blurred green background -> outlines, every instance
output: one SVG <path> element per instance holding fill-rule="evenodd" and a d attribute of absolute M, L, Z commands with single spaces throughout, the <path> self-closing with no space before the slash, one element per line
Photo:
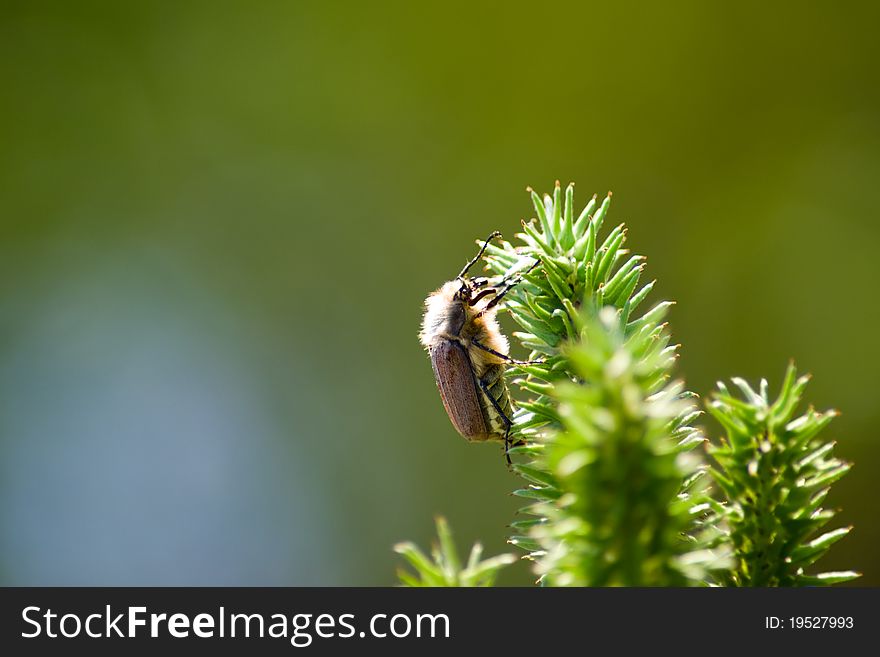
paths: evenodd
<path fill-rule="evenodd" d="M 489 554 L 505 550 L 506 524 L 519 504 L 507 494 L 517 485 L 498 448 L 466 445 L 448 423 L 417 335 L 424 295 L 452 276 L 474 252 L 473 240 L 499 228 L 509 238 L 532 212 L 524 187 L 550 190 L 555 178 L 577 181 L 577 201 L 614 190 L 610 222 L 628 222 L 631 248 L 646 254 L 661 296 L 677 300 L 671 327 L 682 348 L 681 373 L 703 395 L 723 376 L 766 377 L 777 388 L 789 357 L 815 375 L 807 396 L 817 405 L 843 411 L 829 430 L 856 468 L 831 493 L 841 523 L 856 527 L 822 565 L 863 570 L 862 584 L 880 584 L 878 403 L 874 377 L 880 368 L 876 299 L 880 156 L 877 5 L 732 3 L 362 3 L 58 3 L 6 1 L 0 10 L 0 578 L 3 584 L 382 585 L 395 583 L 392 544 L 404 538 L 429 543 L 435 513 L 447 515 L 462 545 L 482 538 Z M 501 584 L 528 584 L 532 576 L 523 563 L 504 575 Z"/>

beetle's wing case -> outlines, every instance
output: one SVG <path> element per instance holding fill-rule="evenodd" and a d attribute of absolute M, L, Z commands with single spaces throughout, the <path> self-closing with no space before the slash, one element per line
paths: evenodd
<path fill-rule="evenodd" d="M 437 385 L 445 408 L 450 419 L 458 432 L 470 440 L 484 440 L 490 437 L 480 397 L 483 393 L 478 389 L 467 353 L 461 345 L 450 340 L 440 339 L 430 346 L 429 351 Z"/>

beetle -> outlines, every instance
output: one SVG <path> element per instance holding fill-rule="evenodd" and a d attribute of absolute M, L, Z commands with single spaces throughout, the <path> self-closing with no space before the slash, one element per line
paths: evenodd
<path fill-rule="evenodd" d="M 504 375 L 506 364 L 527 364 L 541 361 L 517 361 L 508 356 L 509 344 L 498 325 L 496 317 L 497 307 L 507 293 L 522 280 L 523 276 L 540 263 L 537 259 L 525 273 L 506 278 L 493 286 L 486 277 L 471 279 L 466 274 L 481 258 L 491 240 L 502 237 L 496 230 L 487 237 L 477 255 L 467 263 L 456 278 L 447 282 L 428 296 L 425 301 L 425 310 L 419 339 L 430 355 L 436 383 L 445 409 L 457 432 L 469 441 L 503 441 L 508 465 L 511 461 L 509 454 L 512 410 L 511 399 Z"/>

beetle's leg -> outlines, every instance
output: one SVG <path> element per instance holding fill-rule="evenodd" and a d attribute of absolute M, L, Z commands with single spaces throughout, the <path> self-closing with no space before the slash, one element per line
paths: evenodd
<path fill-rule="evenodd" d="M 516 273 L 504 278 L 497 283 L 479 293 L 469 301 L 469 306 L 474 306 L 485 297 L 494 294 L 499 294 L 499 289 L 503 288 L 501 292 L 501 297 L 511 288 L 521 282 L 523 273 Z M 488 277 L 481 277 L 470 281 L 471 288 L 475 290 L 482 288 L 489 284 L 490 280 Z M 525 274 L 531 271 L 540 261 L 536 261 Z M 492 301 L 488 307 L 494 306 L 500 299 Z M 482 312 L 477 315 L 482 315 Z"/>
<path fill-rule="evenodd" d="M 502 236 L 499 231 L 493 231 L 484 241 L 483 245 L 478 253 L 463 269 L 458 276 L 458 278 L 464 277 L 467 272 L 482 256 L 491 240 Z"/>
<path fill-rule="evenodd" d="M 508 356 L 482 344 L 474 340 L 470 340 L 472 345 L 482 350 L 492 354 L 500 358 L 509 363 L 519 365 L 541 364 L 545 362 L 542 360 L 522 361 L 516 360 Z"/>
<path fill-rule="evenodd" d="M 536 259 L 534 263 L 523 273 L 515 275 L 513 280 L 512 280 L 501 290 L 495 296 L 486 306 L 480 314 L 492 308 L 498 304 L 507 293 L 517 285 L 522 282 L 524 276 L 532 271 L 541 261 Z"/>
<path fill-rule="evenodd" d="M 514 284 L 518 284 L 521 280 L 523 276 L 531 271 L 539 264 L 540 260 L 536 260 L 530 268 L 524 272 L 516 272 L 509 275 L 501 279 L 495 287 L 500 287 L 506 285 L 511 281 L 515 279 L 519 279 Z"/>
<path fill-rule="evenodd" d="M 509 455 L 510 439 L 510 433 L 512 426 L 512 422 L 507 416 L 497 401 L 491 393 L 487 382 L 482 379 L 478 379 L 481 389 L 499 415 L 505 425 L 504 443 L 505 449 L 505 454 L 508 465 L 513 465 Z"/>
<path fill-rule="evenodd" d="M 485 297 L 497 293 L 497 290 L 493 287 L 484 290 L 475 296 L 471 298 L 468 302 L 468 306 L 474 306 L 481 300 Z"/>
<path fill-rule="evenodd" d="M 526 272 L 516 273 L 504 278 L 497 283 L 479 293 L 469 301 L 469 306 L 474 306 L 485 297 L 496 293 L 496 297 L 489 303 L 484 311 L 500 302 L 501 298 L 511 289 L 523 280 L 523 276 L 533 270 L 540 261 L 536 260 Z M 489 284 L 489 278 L 485 277 L 472 279 L 470 283 L 472 289 L 478 289 L 484 287 Z M 483 312 L 482 310 L 477 316 L 481 316 Z"/>

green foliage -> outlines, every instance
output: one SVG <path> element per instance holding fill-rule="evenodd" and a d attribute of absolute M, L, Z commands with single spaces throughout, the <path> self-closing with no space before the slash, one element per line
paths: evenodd
<path fill-rule="evenodd" d="M 807 575 L 804 570 L 825 555 L 831 545 L 850 533 L 850 526 L 817 534 L 836 515 L 833 510 L 821 508 L 831 484 L 846 474 L 851 465 L 832 456 L 834 442 L 818 437 L 819 432 L 837 415 L 836 411 L 818 412 L 811 407 L 805 414 L 793 419 L 809 377 L 798 378 L 793 364 L 788 367 L 779 397 L 771 404 L 766 380 L 761 381 L 759 393 L 752 389 L 744 380 L 736 378 L 731 381 L 743 394 L 735 397 L 722 382 L 708 407 L 727 432 L 726 441 L 710 450 L 719 467 L 711 472 L 728 503 L 719 509 L 725 516 L 736 555 L 736 566 L 727 574 L 726 583 L 739 586 L 795 586 L 825 584 L 847 581 L 860 575 L 851 571 Z"/>
<path fill-rule="evenodd" d="M 557 181 L 553 194 L 542 198 L 529 189 L 537 218 L 522 225 L 521 246 L 488 244 L 486 251 L 487 268 L 502 279 L 521 281 L 506 294 L 504 307 L 522 330 L 513 333 L 535 362 L 516 366 L 517 383 L 531 398 L 517 404 L 511 436 L 515 470 L 525 482 L 514 494 L 527 501 L 514 522 L 510 542 L 526 551 L 542 584 L 557 586 L 683 586 L 708 584 L 774 586 L 834 584 L 859 576 L 853 571 L 808 575 L 804 571 L 849 531 L 849 527 L 818 534 L 835 513 L 821 507 L 831 484 L 847 472 L 850 465 L 830 456 L 834 444 L 816 437 L 836 413 L 813 411 L 792 420 L 807 380 L 790 367 L 778 399 L 770 404 L 765 380 L 757 393 L 740 379 L 732 379 L 745 398 L 734 397 L 722 383 L 708 408 L 727 430 L 727 442 L 709 449 L 718 466 L 710 471 L 727 501 L 716 501 L 708 492 L 710 470 L 695 447 L 709 443 L 693 424 L 702 413 L 682 383 L 671 378 L 677 355 L 664 319 L 672 303 L 663 300 L 640 312 L 655 283 L 641 283 L 645 259 L 625 250 L 626 231 L 622 223 L 600 238 L 612 195 L 598 204 L 596 196 L 575 216 L 573 184 L 563 192 Z M 433 562 L 409 543 L 396 547 L 416 569 L 421 579 L 401 572 L 404 584 L 438 586 L 491 584 L 498 569 L 514 560 L 509 554 L 480 563 L 477 545 L 466 568 L 461 570 L 445 523 L 438 521 L 441 548 L 435 548 Z"/>
<path fill-rule="evenodd" d="M 510 451 L 528 458 L 513 467 L 527 482 L 516 494 L 531 501 L 521 512 L 533 517 L 511 523 L 517 533 L 510 542 L 528 551 L 543 582 L 552 585 L 679 585 L 703 583 L 709 567 L 721 563 L 709 549 L 710 507 L 703 499 L 703 466 L 696 454 L 684 454 L 705 440 L 690 423 L 700 414 L 683 385 L 669 382 L 676 350 L 663 319 L 671 303 L 659 302 L 642 315 L 635 315 L 655 283 L 639 286 L 645 259 L 623 249 L 627 232 L 621 224 L 599 239 L 611 196 L 598 205 L 595 196 L 576 217 L 573 211 L 573 185 L 563 194 L 558 182 L 552 197 L 531 194 L 538 222 L 523 223 L 522 246 L 515 248 L 507 242 L 487 249 L 490 270 L 505 277 L 515 276 L 537 259 L 542 264 L 508 295 L 507 309 L 523 330 L 513 334 L 544 363 L 520 367 L 525 376 L 516 382 L 534 398 L 521 404 L 514 418 L 514 440 L 523 443 Z"/>
<path fill-rule="evenodd" d="M 433 544 L 430 558 L 414 544 L 410 542 L 399 543 L 394 547 L 395 551 L 402 555 L 416 571 L 417 577 L 402 568 L 398 569 L 398 576 L 403 586 L 420 587 L 485 587 L 492 586 L 500 569 L 516 560 L 514 555 L 504 554 L 481 561 L 482 547 L 480 543 L 474 544 L 466 564 L 462 567 L 447 521 L 442 516 L 435 519 L 439 543 Z"/>
<path fill-rule="evenodd" d="M 686 536 L 695 531 L 692 489 L 703 473 L 698 459 L 687 451 L 702 439 L 691 431 L 683 443 L 673 437 L 683 418 L 695 410 L 692 402 L 682 397 L 683 383 L 664 381 L 673 361 L 650 332 L 636 332 L 626 339 L 614 311 L 605 307 L 598 321 L 585 318 L 583 334 L 587 339 L 574 344 L 566 354 L 577 375 L 577 381 L 556 385 L 552 396 L 558 401 L 561 428 L 547 437 L 532 466 L 552 474 L 561 497 L 536 507 L 546 520 L 535 525 L 531 531 L 544 553 L 536 559 L 536 569 L 548 585 L 585 586 L 681 586 L 703 584 L 708 569 L 720 566 L 716 554 L 700 541 Z"/>

